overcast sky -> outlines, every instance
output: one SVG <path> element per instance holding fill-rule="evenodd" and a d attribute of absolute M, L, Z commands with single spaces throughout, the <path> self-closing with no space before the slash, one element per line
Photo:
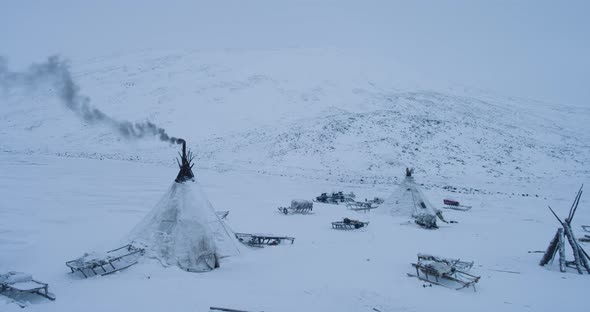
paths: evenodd
<path fill-rule="evenodd" d="M 542 0 L 470 1 L 369 1 L 318 1 L 245 0 L 189 1 L 75 1 L 55 0 L 49 1 L 5 0 L 0 3 L 0 54 L 8 59 L 11 67 L 19 67 L 57 53 L 73 59 L 83 59 L 120 52 L 131 52 L 149 49 L 202 49 L 239 48 L 255 49 L 299 47 L 306 48 L 320 48 L 363 49 L 386 55 L 436 79 L 496 91 L 503 94 L 528 97 L 552 102 L 587 106 L 590 95 L 590 17 L 590 1 L 546 1 Z"/>

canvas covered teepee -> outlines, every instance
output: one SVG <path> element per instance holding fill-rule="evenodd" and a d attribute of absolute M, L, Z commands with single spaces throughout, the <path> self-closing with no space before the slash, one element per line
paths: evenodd
<path fill-rule="evenodd" d="M 186 153 L 186 148 L 183 142 L 182 164 L 179 161 L 180 171 L 175 181 L 157 204 L 131 232 L 130 239 L 144 246 L 148 257 L 157 258 L 163 265 L 177 266 L 185 270 L 193 272 L 199 272 L 211 270 L 219 266 L 218 259 L 238 254 L 239 250 L 230 231 L 216 214 L 212 206 L 196 181 L 192 172 L 191 155 Z"/>
<path fill-rule="evenodd" d="M 436 209 L 427 199 L 416 183 L 412 174 L 414 170 L 406 169 L 406 174 L 404 179 L 397 189 L 376 209 L 376 212 L 385 215 L 399 216 L 406 217 L 411 217 L 415 219 L 417 223 L 425 227 L 432 228 L 436 228 L 436 220 L 437 216 Z"/>

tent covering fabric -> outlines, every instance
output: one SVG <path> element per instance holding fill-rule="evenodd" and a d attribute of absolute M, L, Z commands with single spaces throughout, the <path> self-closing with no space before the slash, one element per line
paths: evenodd
<path fill-rule="evenodd" d="M 146 256 L 158 259 L 163 265 L 172 266 L 177 266 L 184 270 L 195 272 L 208 271 L 218 267 L 218 259 L 229 256 L 237 255 L 239 251 L 234 239 L 229 230 L 216 214 L 212 206 L 199 186 L 196 182 L 188 181 L 182 183 L 174 183 L 158 203 L 130 233 L 130 239 L 146 248 Z"/>
<path fill-rule="evenodd" d="M 376 211 L 380 213 L 394 216 L 413 217 L 415 218 L 426 215 L 436 216 L 436 211 L 433 205 L 428 200 L 418 186 L 412 176 L 406 176 L 400 185 L 379 207 Z"/>

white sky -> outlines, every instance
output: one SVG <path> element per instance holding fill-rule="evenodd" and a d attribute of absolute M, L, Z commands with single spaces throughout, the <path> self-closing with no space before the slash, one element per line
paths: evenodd
<path fill-rule="evenodd" d="M 11 67 L 19 67 L 57 53 L 71 59 L 84 59 L 119 52 L 131 52 L 148 49 L 164 49 L 281 48 L 298 47 L 358 49 L 386 55 L 436 80 L 493 90 L 504 94 L 528 97 L 558 103 L 586 106 L 590 97 L 589 77 L 590 71 L 590 1 L 501 0 L 495 1 L 435 1 L 346 1 L 219 0 L 215 1 L 77 1 L 55 0 L 49 1 L 5 0 L 0 3 L 0 54 L 8 59 Z"/>

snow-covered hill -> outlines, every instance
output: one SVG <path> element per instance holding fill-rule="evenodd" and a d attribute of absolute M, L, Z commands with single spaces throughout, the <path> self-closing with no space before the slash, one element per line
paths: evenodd
<path fill-rule="evenodd" d="M 106 57 L 73 64 L 74 79 L 80 83 L 82 93 L 90 96 L 92 104 L 117 119 L 136 121 L 148 120 L 163 126 L 173 135 L 184 137 L 195 150 L 200 167 L 258 170 L 275 174 L 297 174 L 313 178 L 390 184 L 404 166 L 412 166 L 424 173 L 450 179 L 467 175 L 477 175 L 482 182 L 500 178 L 523 180 L 561 176 L 588 176 L 590 138 L 584 126 L 590 115 L 590 108 L 554 105 L 526 99 L 510 98 L 458 87 L 423 86 L 414 82 L 411 71 L 379 59 L 360 59 L 356 53 L 321 49 L 196 52 L 154 52 Z M 51 89 L 40 89 L 33 95 L 29 92 L 12 92 L 0 111 L 0 117 L 4 123 L 0 135 L 3 150 L 99 158 L 127 159 L 172 164 L 173 147 L 151 141 L 126 142 L 108 128 L 82 123 L 57 100 Z"/>
<path fill-rule="evenodd" d="M 350 93 L 362 93 L 364 103 L 372 103 L 373 110 L 359 112 L 336 109 L 328 110 L 321 116 L 285 124 L 278 127 L 265 127 L 234 136 L 210 139 L 199 145 L 197 151 L 207 161 L 224 160 L 227 164 L 238 161 L 246 162 L 248 166 L 273 166 L 279 171 L 283 168 L 311 171 L 310 176 L 345 177 L 359 181 L 390 181 L 390 177 L 398 175 L 401 167 L 416 166 L 421 172 L 449 178 L 467 175 L 478 175 L 483 182 L 504 176 L 519 180 L 536 177 L 577 174 L 588 175 L 588 137 L 574 125 L 567 129 L 560 125 L 562 116 L 545 117 L 530 115 L 516 102 L 503 106 L 472 97 L 458 96 L 426 91 L 395 93 L 386 93 L 354 89 Z M 563 115 L 575 115 L 574 111 Z"/>

